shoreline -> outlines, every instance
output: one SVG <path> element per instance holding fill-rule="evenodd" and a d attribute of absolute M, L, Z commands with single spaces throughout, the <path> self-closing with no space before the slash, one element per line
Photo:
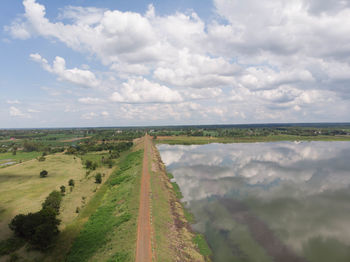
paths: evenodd
<path fill-rule="evenodd" d="M 188 218 L 188 213 L 181 201 L 174 185 L 167 173 L 165 165 L 162 161 L 153 139 L 151 154 L 150 168 L 151 172 L 151 205 L 153 226 L 155 234 L 156 252 L 157 261 L 176 261 L 191 262 L 195 261 L 207 262 L 211 261 L 208 255 L 203 254 L 201 247 L 203 243 L 204 238 L 192 230 L 191 223 Z"/>

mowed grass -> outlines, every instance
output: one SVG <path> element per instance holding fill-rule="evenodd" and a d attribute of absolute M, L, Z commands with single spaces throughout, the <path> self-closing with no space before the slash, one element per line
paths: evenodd
<path fill-rule="evenodd" d="M 73 179 L 77 181 L 84 177 L 85 171 L 82 166 L 80 159 L 70 156 L 61 154 L 51 155 L 46 157 L 46 161 L 40 162 L 35 159 L 15 165 L 0 169 L 0 240 L 5 239 L 11 235 L 8 224 L 15 215 L 22 213 L 36 212 L 41 209 L 41 204 L 52 190 L 59 190 L 61 185 L 67 185 L 69 179 Z M 48 171 L 48 176 L 40 179 L 39 174 L 44 169 Z"/>
<path fill-rule="evenodd" d="M 87 208 L 89 207 L 90 203 L 97 207 L 83 227 L 79 235 L 75 240 L 69 253 L 65 261 L 72 261 L 76 262 L 83 261 L 134 261 L 135 257 L 135 253 L 137 232 L 137 218 L 139 203 L 139 199 L 140 181 L 142 169 L 142 160 L 143 150 L 134 152 L 130 152 L 120 158 L 118 165 L 119 168 L 111 174 L 109 178 L 89 204 Z M 83 212 L 81 216 L 86 216 Z"/>
<path fill-rule="evenodd" d="M 165 137 L 159 136 L 155 141 L 156 143 L 163 144 L 177 144 L 188 145 L 197 144 L 220 143 L 240 143 L 263 142 L 288 141 L 350 141 L 350 136 L 321 136 L 323 135 L 317 136 L 308 136 L 286 135 L 270 135 L 268 136 L 257 136 L 235 137 L 212 137 L 190 136 L 163 136 Z"/>

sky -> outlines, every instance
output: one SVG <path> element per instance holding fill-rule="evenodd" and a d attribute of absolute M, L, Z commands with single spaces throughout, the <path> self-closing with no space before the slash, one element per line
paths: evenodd
<path fill-rule="evenodd" d="M 39 0 L 1 0 L 0 16 L 0 128 L 71 127 L 214 124 L 326 122 L 350 122 L 350 0 L 244 0 L 178 0 L 135 1 L 117 0 L 63 0 L 59 1 Z"/>

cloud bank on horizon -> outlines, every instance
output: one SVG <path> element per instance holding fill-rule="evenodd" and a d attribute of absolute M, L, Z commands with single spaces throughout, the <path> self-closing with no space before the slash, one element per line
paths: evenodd
<path fill-rule="evenodd" d="M 3 103 L 6 107 L 0 115 L 5 119 L 18 119 L 8 123 L 14 125 L 28 121 L 28 125 L 39 118 L 41 126 L 104 125 L 139 125 L 275 122 L 349 121 L 350 97 L 350 1 L 338 0 L 321 1 L 317 0 L 271 0 L 263 1 L 213 0 L 212 15 L 208 18 L 201 18 L 194 9 L 183 12 L 175 11 L 171 14 L 159 14 L 152 3 L 144 13 L 95 7 L 67 6 L 59 9 L 57 17 L 47 17 L 46 6 L 35 0 L 23 0 L 24 13 L 11 20 L 4 28 L 12 41 L 28 41 L 34 38 L 54 45 L 61 45 L 83 57 L 82 62 L 74 67 L 70 67 L 70 58 L 51 53 L 52 60 L 45 56 L 45 50 L 30 51 L 24 60 L 30 60 L 33 66 L 42 66 L 42 74 L 54 75 L 57 85 L 52 87 L 42 86 L 40 90 L 46 92 L 35 105 L 12 97 L 5 98 Z"/>

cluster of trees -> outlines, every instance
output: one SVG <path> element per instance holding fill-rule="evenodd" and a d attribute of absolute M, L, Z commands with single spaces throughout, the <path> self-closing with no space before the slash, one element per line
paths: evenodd
<path fill-rule="evenodd" d="M 48 248 L 52 243 L 54 239 L 59 233 L 58 227 L 60 223 L 60 221 L 57 217 L 59 213 L 60 206 L 62 199 L 61 192 L 56 191 L 51 192 L 42 205 L 42 209 L 36 213 L 22 214 L 15 216 L 9 225 L 10 229 L 14 231 L 15 235 L 26 240 L 30 244 L 35 248 L 40 250 L 44 250 Z"/>
<path fill-rule="evenodd" d="M 89 152 L 104 151 L 106 150 L 111 151 L 118 152 L 122 152 L 127 150 L 133 146 L 133 142 L 128 142 L 108 143 L 103 143 L 97 144 L 91 141 L 86 141 L 85 143 L 74 146 L 71 146 L 67 148 L 66 154 L 84 154 Z"/>
<path fill-rule="evenodd" d="M 93 139 L 97 140 L 108 141 L 106 140 L 113 141 L 122 141 L 120 140 L 127 141 L 131 141 L 136 138 L 138 138 L 144 136 L 145 132 L 145 130 L 141 128 L 134 128 L 124 129 L 126 128 L 120 129 L 116 129 L 112 128 L 114 129 L 99 129 L 91 131 L 89 132 L 93 134 Z"/>
<path fill-rule="evenodd" d="M 86 160 L 85 162 L 85 166 L 87 169 L 94 170 L 96 169 L 98 165 L 97 163 L 90 160 Z"/>

